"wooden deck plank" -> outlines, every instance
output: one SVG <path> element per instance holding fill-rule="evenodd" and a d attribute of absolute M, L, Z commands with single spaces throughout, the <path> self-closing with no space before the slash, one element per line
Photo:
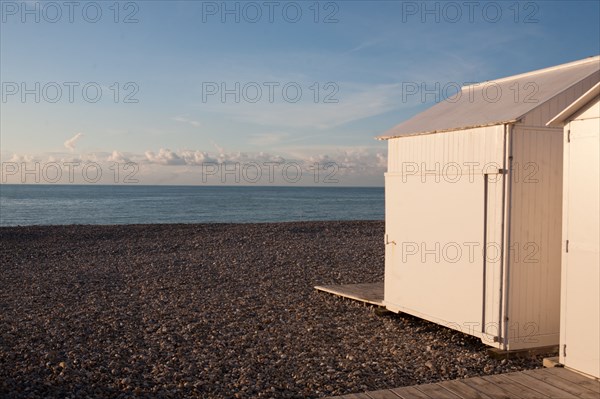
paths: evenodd
<path fill-rule="evenodd" d="M 523 399 L 507 390 L 502 388 L 498 385 L 494 383 L 479 377 L 474 377 L 472 378 L 464 379 L 463 383 L 481 392 L 483 392 L 489 396 L 494 399 Z"/>
<path fill-rule="evenodd" d="M 524 386 L 520 384 L 515 382 L 504 375 L 500 374 L 501 375 L 486 376 L 481 378 L 501 387 L 505 390 L 510 392 L 511 394 L 523 399 L 537 399 L 548 398 L 548 396 L 539 393 L 539 392 Z"/>
<path fill-rule="evenodd" d="M 526 387 L 530 388 L 552 398 L 577 399 L 577 396 L 571 394 L 561 389 L 560 389 L 536 379 L 523 373 L 511 373 L 506 375 L 506 377 L 516 382 L 521 384 Z"/>
<path fill-rule="evenodd" d="M 390 390 L 397 395 L 402 399 L 436 399 L 418 390 L 413 386 L 406 387 L 394 389 Z"/>
<path fill-rule="evenodd" d="M 549 368 L 540 370 L 540 372 L 564 379 L 572 382 L 592 391 L 600 394 L 600 381 L 589 378 L 575 372 L 562 368 Z"/>
<path fill-rule="evenodd" d="M 574 399 L 600 399 L 600 381 L 589 378 L 572 371 L 559 368 L 541 369 L 448 381 L 368 392 L 335 397 L 339 399 Z"/>
<path fill-rule="evenodd" d="M 315 286 L 314 288 L 321 291 L 370 304 L 379 306 L 383 306 L 384 294 L 384 282 L 378 282 L 376 283 L 366 283 L 342 285 L 329 285 Z"/>
<path fill-rule="evenodd" d="M 355 394 L 350 394 L 342 396 L 341 398 L 344 399 L 370 399 L 368 395 L 365 393 L 353 393 Z"/>
<path fill-rule="evenodd" d="M 443 387 L 443 383 L 438 384 L 434 383 L 435 384 L 430 384 L 420 385 L 415 388 L 433 398 L 440 399 L 462 399 L 448 390 Z"/>
<path fill-rule="evenodd" d="M 571 381 L 565 380 L 561 378 L 557 378 L 546 374 L 537 372 L 537 370 L 530 370 L 522 372 L 523 373 L 550 385 L 563 390 L 580 398 L 585 399 L 600 399 L 600 394 L 594 392 Z"/>
<path fill-rule="evenodd" d="M 400 398 L 396 395 L 390 390 L 386 389 L 384 390 L 375 391 L 371 392 L 367 392 L 367 395 L 372 399 L 398 399 Z"/>
<path fill-rule="evenodd" d="M 452 380 L 450 381 L 445 381 L 443 384 L 444 387 L 454 393 L 458 396 L 462 398 L 469 399 L 491 399 L 491 397 L 475 389 L 464 383 L 460 380 Z"/>

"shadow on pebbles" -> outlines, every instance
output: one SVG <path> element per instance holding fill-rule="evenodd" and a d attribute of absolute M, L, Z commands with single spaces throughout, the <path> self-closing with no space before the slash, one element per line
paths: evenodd
<path fill-rule="evenodd" d="M 377 316 L 370 307 L 313 290 L 315 285 L 382 281 L 384 265 L 383 222 L 305 222 L 301 223 L 242 224 L 18 227 L 0 229 L 0 397 L 110 397 L 313 398 L 540 367 L 542 358 L 491 360 L 478 339 L 405 315 Z"/>

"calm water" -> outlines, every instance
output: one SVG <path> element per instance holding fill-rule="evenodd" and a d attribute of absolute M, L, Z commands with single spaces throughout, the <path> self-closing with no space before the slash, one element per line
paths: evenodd
<path fill-rule="evenodd" d="M 384 220 L 384 188 L 298 187 L 234 187 L 180 186 L 106 186 L 84 185 L 0 185 L 0 226 L 72 224 L 129 224 L 227 222 L 240 223 L 321 220 Z"/>

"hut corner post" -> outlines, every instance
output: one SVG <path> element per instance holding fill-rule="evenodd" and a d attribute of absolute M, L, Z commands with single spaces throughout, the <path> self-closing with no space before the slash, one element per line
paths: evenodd
<path fill-rule="evenodd" d="M 505 157 L 505 170 L 504 189 L 506 194 L 505 201 L 506 206 L 505 219 L 504 223 L 506 227 L 504 234 L 506 237 L 503 250 L 504 256 L 504 262 L 502 262 L 502 268 L 504 269 L 502 285 L 505 294 L 501 297 L 503 302 L 501 307 L 503 308 L 501 319 L 502 323 L 498 325 L 502 327 L 501 338 L 503 350 L 506 351 L 508 348 L 508 343 L 509 339 L 508 334 L 509 317 L 508 313 L 510 280 L 510 258 L 511 236 L 511 229 L 512 191 L 513 163 L 513 124 L 504 124 L 505 134 L 505 150 L 507 150 Z"/>

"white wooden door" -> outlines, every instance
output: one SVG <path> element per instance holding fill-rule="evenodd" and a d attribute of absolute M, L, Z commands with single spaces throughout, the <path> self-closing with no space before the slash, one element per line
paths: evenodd
<path fill-rule="evenodd" d="M 484 208 L 484 179 L 480 174 L 472 179 L 464 177 L 455 182 L 447 176 L 436 181 L 429 176 L 424 184 L 420 176 L 405 176 L 389 173 L 386 177 L 386 240 L 385 305 L 392 310 L 405 312 L 475 335 L 480 335 L 483 300 L 483 256 Z"/>
<path fill-rule="evenodd" d="M 600 231 L 600 216 L 599 193 L 600 167 L 599 156 L 600 148 L 599 119 L 595 119 L 577 120 L 570 123 L 570 142 L 565 142 L 565 186 L 563 224 L 563 241 L 565 246 L 563 254 L 563 303 L 562 307 L 563 330 L 560 354 L 561 362 L 569 367 L 600 378 L 600 257 L 599 253 Z M 566 246 L 568 239 L 568 252 Z"/>

